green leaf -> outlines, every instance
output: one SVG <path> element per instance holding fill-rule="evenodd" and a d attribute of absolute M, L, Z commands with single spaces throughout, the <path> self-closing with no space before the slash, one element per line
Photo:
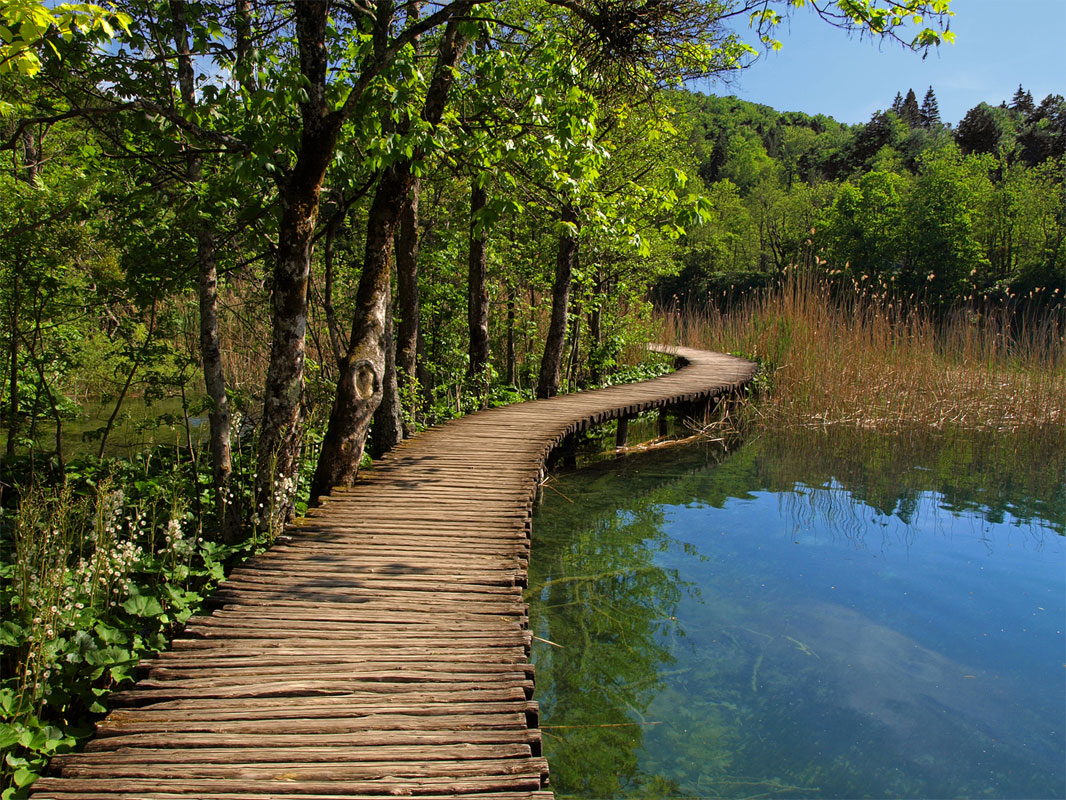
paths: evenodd
<path fill-rule="evenodd" d="M 20 735 L 19 729 L 15 726 L 7 723 L 0 723 L 0 749 L 6 750 L 19 741 Z"/>
<path fill-rule="evenodd" d="M 20 788 L 26 787 L 34 782 L 38 778 L 38 774 L 25 767 L 21 767 L 14 772 L 13 777 L 14 783 Z"/>
<path fill-rule="evenodd" d="M 120 630 L 102 622 L 98 622 L 95 627 L 95 631 L 103 642 L 109 645 L 124 644 L 128 641 L 128 637 Z"/>
<path fill-rule="evenodd" d="M 163 613 L 163 607 L 157 598 L 143 595 L 131 597 L 122 604 L 122 608 L 129 613 L 139 617 L 157 617 Z"/>
<path fill-rule="evenodd" d="M 21 626 L 10 620 L 5 620 L 0 626 L 0 644 L 12 647 L 18 647 L 25 639 L 25 631 Z"/>

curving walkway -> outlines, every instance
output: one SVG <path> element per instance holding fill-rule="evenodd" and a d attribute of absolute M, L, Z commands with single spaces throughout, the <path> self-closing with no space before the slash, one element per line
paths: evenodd
<path fill-rule="evenodd" d="M 49 775 L 34 785 L 34 798 L 112 798 L 242 800 L 291 796 L 321 799 L 417 795 L 423 798 L 475 796 L 481 800 L 548 798 L 548 766 L 541 753 L 526 607 L 523 603 L 533 500 L 548 453 L 568 435 L 603 421 L 666 406 L 699 406 L 740 388 L 752 378 L 755 365 L 729 356 L 682 348 L 675 351 L 687 366 L 655 380 L 484 411 L 419 434 L 361 475 L 355 487 L 337 491 L 266 553 L 237 568 L 214 596 L 215 613 L 191 619 L 171 650 L 144 664 L 148 677 L 113 698 L 116 707 L 82 753 L 54 758 Z"/>

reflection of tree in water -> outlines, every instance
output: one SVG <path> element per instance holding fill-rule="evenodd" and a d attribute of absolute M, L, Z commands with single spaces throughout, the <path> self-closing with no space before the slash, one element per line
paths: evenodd
<path fill-rule="evenodd" d="M 866 519 L 855 519 L 865 506 L 886 517 L 896 517 L 906 525 L 916 524 L 923 505 L 931 503 L 956 514 L 972 513 L 992 523 L 1002 523 L 1009 514 L 1019 524 L 1038 525 L 1066 535 L 1066 449 L 1061 436 L 1009 436 L 987 432 L 917 430 L 895 435 L 883 435 L 855 429 L 837 428 L 824 431 L 802 430 L 763 436 L 753 449 L 759 452 L 760 472 L 767 489 L 786 492 L 802 482 L 806 498 L 794 504 L 796 514 L 804 502 L 841 532 L 849 535 L 870 529 Z"/>
<path fill-rule="evenodd" d="M 663 687 L 663 672 L 673 662 L 668 642 L 679 634 L 673 617 L 684 588 L 675 572 L 655 565 L 655 554 L 670 545 L 662 530 L 663 512 L 653 490 L 665 480 L 659 468 L 667 459 L 658 455 L 627 460 L 624 466 L 629 480 L 619 484 L 610 469 L 601 465 L 578 481 L 556 480 L 548 492 L 555 495 L 539 511 L 535 521 L 529 596 L 534 634 L 559 646 L 537 644 L 536 654 L 538 697 L 542 706 L 546 750 L 551 764 L 553 784 L 562 795 L 574 793 L 585 797 L 617 797 L 625 794 L 658 795 L 671 792 L 672 784 L 641 771 L 637 763 L 646 728 L 657 723 L 646 716 L 648 704 Z M 694 467 L 706 465 L 709 454 L 685 454 Z M 623 486 L 624 496 L 605 488 Z"/>
<path fill-rule="evenodd" d="M 743 705 L 735 690 L 724 687 L 710 699 L 703 684 L 708 672 L 676 666 L 674 654 L 689 646 L 674 616 L 685 591 L 699 596 L 699 588 L 683 584 L 674 570 L 658 566 L 656 556 L 677 544 L 664 534 L 664 507 L 687 504 L 707 481 L 723 454 L 719 448 L 697 448 L 641 455 L 555 480 L 534 522 L 529 596 L 534 634 L 555 644 L 536 643 L 537 689 L 553 786 L 561 797 L 678 797 L 692 794 L 729 797 L 781 796 L 808 797 L 810 792 L 775 779 L 747 780 L 733 774 L 734 759 L 746 744 L 745 726 L 757 712 Z M 749 648 L 752 634 L 739 630 L 704 655 L 706 665 L 716 671 L 738 663 L 737 650 Z M 643 747 L 649 736 L 666 737 L 670 743 L 650 754 Z M 701 690 L 688 698 L 682 696 L 689 680 Z M 690 545 L 684 546 L 689 557 L 705 558 Z M 757 668 L 748 681 L 757 682 Z"/>
<path fill-rule="evenodd" d="M 794 771 L 772 763 L 762 775 L 781 775 L 783 782 L 743 779 L 757 773 L 758 743 L 749 741 L 760 719 L 781 714 L 795 700 L 773 690 L 820 666 L 787 631 L 753 631 L 742 626 L 747 613 L 731 606 L 729 595 L 717 595 L 713 635 L 690 630 L 688 639 L 672 619 L 688 587 L 656 557 L 674 545 L 662 531 L 666 507 L 693 504 L 716 506 L 763 491 L 790 492 L 797 527 L 828 521 L 837 532 L 860 541 L 870 536 L 870 516 L 895 517 L 909 527 L 901 536 L 919 535 L 911 525 L 931 502 L 956 512 L 974 512 L 993 522 L 1007 513 L 1024 524 L 1047 520 L 1052 529 L 1062 534 L 1066 515 L 1062 448 L 1056 439 L 1009 440 L 998 437 L 934 434 L 885 437 L 863 431 L 797 432 L 752 441 L 718 465 L 715 451 L 679 449 L 630 458 L 558 480 L 535 521 L 529 592 L 535 634 L 563 646 L 536 645 L 538 688 L 553 783 L 560 794 L 590 797 L 655 796 L 808 797 L 854 777 L 849 759 L 861 760 L 863 753 L 841 753 L 832 763 L 819 762 L 815 740 L 806 767 Z M 883 785 L 907 793 L 902 777 L 884 776 Z M 697 642 L 698 659 L 674 659 Z M 807 732 L 794 730 L 800 757 Z M 809 709 L 821 713 L 816 697 Z"/>

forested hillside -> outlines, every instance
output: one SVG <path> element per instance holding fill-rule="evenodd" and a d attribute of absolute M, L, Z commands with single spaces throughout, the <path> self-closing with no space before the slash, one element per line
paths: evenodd
<path fill-rule="evenodd" d="M 913 295 L 934 305 L 947 305 L 980 297 L 1002 302 L 1032 295 L 1039 304 L 1060 303 L 1066 287 L 1064 156 L 1066 152 L 1066 100 L 1055 94 L 1037 103 L 1022 86 L 1010 100 L 979 104 L 954 127 L 941 119 L 932 86 L 920 104 L 914 89 L 906 89 L 863 125 L 847 126 L 823 116 L 778 111 L 730 97 L 683 96 L 677 100 L 712 210 L 710 221 L 690 231 L 679 252 L 680 272 L 658 282 L 658 301 L 706 302 L 740 288 L 767 284 L 791 264 L 885 283 L 903 297 Z"/>

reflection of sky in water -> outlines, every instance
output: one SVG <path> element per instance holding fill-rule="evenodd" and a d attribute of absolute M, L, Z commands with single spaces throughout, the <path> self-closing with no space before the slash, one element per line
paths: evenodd
<path fill-rule="evenodd" d="M 561 796 L 724 797 L 1066 797 L 1066 539 L 1032 518 L 1021 520 L 1007 511 L 954 511 L 943 492 L 910 488 L 882 495 L 875 509 L 825 473 L 788 491 L 768 491 L 757 455 L 708 470 L 690 463 L 672 477 L 662 460 L 619 477 L 574 475 L 562 490 L 577 501 L 552 520 L 550 508 L 535 521 L 531 580 L 534 632 L 564 641 L 569 648 L 537 647 L 538 684 L 553 782 Z M 1019 493 L 1017 501 L 1031 509 L 1031 499 Z"/>
<path fill-rule="evenodd" d="M 962 773 L 969 791 L 1016 792 L 1019 797 L 1033 796 L 1013 772 L 1030 769 L 1051 778 L 1064 770 L 1063 689 L 1064 539 L 1032 523 L 990 523 L 973 515 L 944 513 L 935 494 L 923 495 L 909 525 L 851 501 L 843 489 L 798 487 L 796 494 L 757 493 L 752 500 L 731 500 L 723 507 L 666 507 L 664 532 L 676 543 L 660 560 L 701 589 L 683 600 L 676 612 L 686 643 L 673 651 L 679 662 L 697 668 L 723 637 L 730 637 L 731 653 L 752 659 L 754 689 L 802 706 L 810 703 L 795 695 L 825 693 L 822 719 L 806 717 L 804 734 L 829 753 L 840 754 L 842 742 L 867 739 L 865 758 L 877 770 L 919 771 L 930 788 L 952 794 L 950 780 Z M 690 544 L 709 560 L 692 560 L 681 545 Z M 645 747 L 654 750 L 660 730 L 648 736 Z M 850 712 L 842 725 L 840 710 Z"/>

